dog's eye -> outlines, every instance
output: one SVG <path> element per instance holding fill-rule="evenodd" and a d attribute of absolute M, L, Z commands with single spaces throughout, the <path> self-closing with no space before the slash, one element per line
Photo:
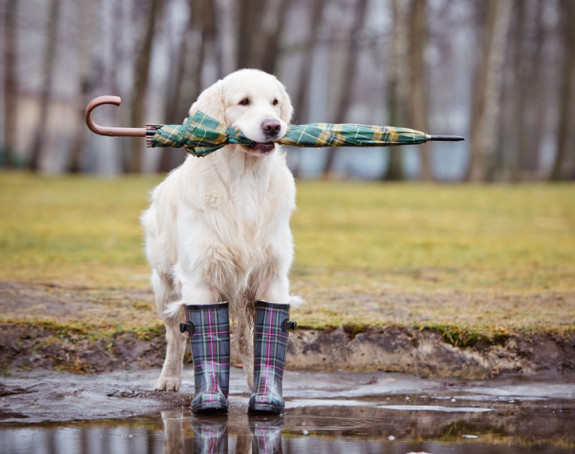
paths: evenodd
<path fill-rule="evenodd" d="M 273 102 L 272 100 L 272 105 L 274 105 L 274 106 L 279 104 L 279 102 L 277 98 L 274 98 Z"/>
<path fill-rule="evenodd" d="M 246 97 L 239 101 L 239 104 L 242 105 L 249 105 L 250 103 L 250 101 L 248 97 Z"/>

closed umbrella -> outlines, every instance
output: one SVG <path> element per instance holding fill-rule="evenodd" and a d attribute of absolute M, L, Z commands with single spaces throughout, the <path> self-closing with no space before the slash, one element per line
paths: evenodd
<path fill-rule="evenodd" d="M 148 124 L 146 128 L 126 128 L 104 127 L 95 124 L 91 118 L 91 113 L 94 108 L 102 104 L 111 104 L 120 105 L 122 99 L 111 96 L 102 96 L 91 101 L 86 110 L 86 121 L 90 129 L 97 134 L 113 136 L 137 136 L 146 137 L 147 147 L 169 147 L 182 148 L 197 157 L 205 156 L 229 144 L 254 145 L 253 141 L 247 138 L 238 128 L 230 127 L 199 111 L 195 112 L 180 125 L 156 125 Z M 459 136 L 439 136 L 403 127 L 349 124 L 314 123 L 301 125 L 289 125 L 286 134 L 276 142 L 280 144 L 301 147 L 337 147 L 342 146 L 365 147 L 418 144 L 430 141 L 457 141 L 465 139 Z"/>

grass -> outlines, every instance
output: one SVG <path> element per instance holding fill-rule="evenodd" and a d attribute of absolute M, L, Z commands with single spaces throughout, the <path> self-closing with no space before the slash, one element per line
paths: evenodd
<path fill-rule="evenodd" d="M 448 339 L 474 339 L 486 334 L 496 338 L 510 331 L 572 331 L 575 323 L 575 185 L 474 186 L 405 184 L 366 184 L 343 182 L 298 182 L 298 208 L 292 222 L 297 254 L 292 271 L 292 292 L 300 295 L 309 303 L 294 311 L 301 327 L 328 328 L 343 324 L 353 331 L 388 324 L 438 330 Z M 36 177 L 20 173 L 0 173 L 0 280 L 54 284 L 65 290 L 53 290 L 61 296 L 67 291 L 85 292 L 91 307 L 58 315 L 60 321 L 80 322 L 87 317 L 96 325 L 110 324 L 106 317 L 111 305 L 116 308 L 114 326 L 157 324 L 149 293 L 148 270 L 143 252 L 143 238 L 138 218 L 147 203 L 147 192 L 160 181 L 160 177 L 127 177 L 115 179 L 76 177 Z M 22 307 L 4 309 L 1 319 L 19 321 L 36 317 L 50 319 L 50 313 L 36 315 Z M 135 300 L 142 313 L 133 321 L 134 299 L 118 297 L 123 290 L 145 292 Z"/>

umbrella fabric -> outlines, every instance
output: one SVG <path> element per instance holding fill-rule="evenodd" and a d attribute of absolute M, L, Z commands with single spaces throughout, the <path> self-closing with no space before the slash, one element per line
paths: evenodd
<path fill-rule="evenodd" d="M 386 126 L 347 124 L 313 123 L 315 124 L 289 125 L 285 136 L 275 142 L 284 145 L 306 147 L 355 146 L 359 147 L 374 146 L 387 146 L 425 143 L 427 138 L 424 132 L 406 128 Z M 255 145 L 255 142 L 249 139 L 237 128 L 230 127 L 198 111 L 181 125 L 172 125 L 156 126 L 157 129 L 151 139 L 151 147 L 170 147 L 183 148 L 190 153 L 198 157 L 205 156 L 229 144 Z"/>

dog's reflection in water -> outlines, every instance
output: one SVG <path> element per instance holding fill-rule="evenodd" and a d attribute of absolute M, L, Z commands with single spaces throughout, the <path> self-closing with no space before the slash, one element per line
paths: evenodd
<path fill-rule="evenodd" d="M 182 454 L 186 451 L 184 450 L 185 442 L 183 424 L 183 414 L 182 409 L 174 410 L 162 411 L 161 414 L 164 430 L 165 439 L 164 444 L 164 452 L 171 454 Z"/>
<path fill-rule="evenodd" d="M 183 410 L 170 410 L 161 413 L 165 435 L 164 452 L 171 454 L 198 453 L 215 454 L 225 454 L 229 453 L 228 427 L 229 421 L 227 416 L 220 415 L 208 416 L 193 415 L 191 421 L 192 432 L 185 426 Z M 232 437 L 235 445 L 231 451 L 240 454 L 247 453 L 270 454 L 282 454 L 282 438 L 283 416 L 251 416 L 247 417 L 247 428 L 245 424 L 233 424 L 234 428 Z"/>

